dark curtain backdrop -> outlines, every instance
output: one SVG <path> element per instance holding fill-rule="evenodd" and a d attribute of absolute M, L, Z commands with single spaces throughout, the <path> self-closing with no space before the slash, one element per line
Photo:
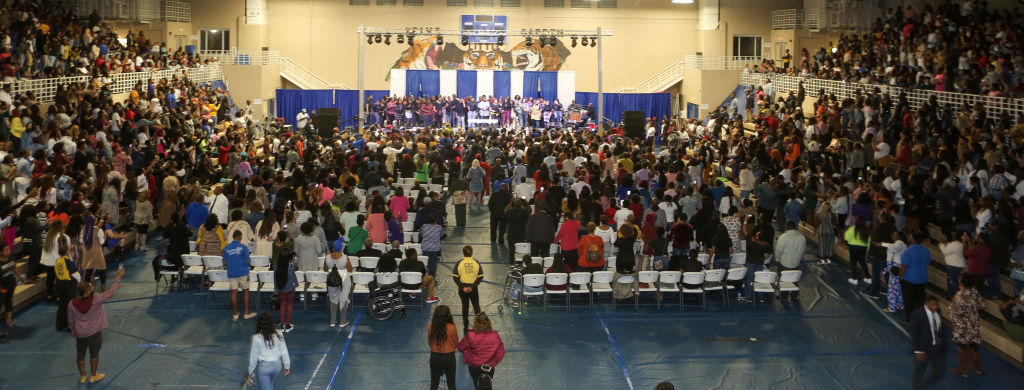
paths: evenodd
<path fill-rule="evenodd" d="M 657 117 L 659 120 L 669 115 L 671 110 L 671 97 L 669 93 L 629 94 L 604 93 L 604 109 L 605 117 L 613 121 L 617 122 L 621 121 L 622 111 L 643 111 L 646 117 Z M 596 110 L 598 93 L 594 92 L 576 92 L 576 99 L 577 103 L 585 106 L 589 103 L 593 103 Z"/>
<path fill-rule="evenodd" d="M 553 101 L 557 98 L 558 88 L 558 72 L 537 72 L 539 75 L 540 96 L 549 102 Z"/>
<path fill-rule="evenodd" d="M 422 73 L 429 71 L 421 70 L 406 70 L 406 96 L 420 96 L 421 84 Z"/>
<path fill-rule="evenodd" d="M 477 76 L 475 71 L 467 70 L 457 70 L 457 96 L 460 98 L 465 98 L 471 96 L 475 97 L 477 88 Z"/>
<path fill-rule="evenodd" d="M 420 81 L 420 96 L 432 97 L 440 94 L 440 86 L 439 71 L 423 70 L 425 71 L 416 71 L 421 72 Z"/>
<path fill-rule="evenodd" d="M 277 116 L 285 118 L 286 122 L 296 126 L 296 116 L 302 109 L 306 109 L 312 118 L 312 111 L 322 107 L 335 107 L 334 102 L 334 90 L 306 90 L 276 89 L 276 100 Z"/>
<path fill-rule="evenodd" d="M 541 72 L 535 71 L 525 71 L 524 74 L 523 98 L 535 98 L 540 97 L 539 89 L 540 77 Z"/>
<path fill-rule="evenodd" d="M 502 98 L 509 97 L 511 92 L 511 75 L 509 71 L 495 71 L 493 76 L 494 88 L 493 92 L 495 97 Z"/>

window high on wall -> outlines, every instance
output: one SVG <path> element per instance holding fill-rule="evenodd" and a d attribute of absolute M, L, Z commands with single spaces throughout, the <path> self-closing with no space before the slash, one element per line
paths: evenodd
<path fill-rule="evenodd" d="M 563 8 L 565 5 L 565 0 L 544 0 L 544 7 L 551 8 Z"/>
<path fill-rule="evenodd" d="M 463 6 L 463 7 L 468 5 L 468 0 L 446 0 L 447 7 L 448 6 Z"/>
<path fill-rule="evenodd" d="M 744 35 L 734 35 L 733 42 L 733 56 L 756 57 L 762 57 L 762 36 Z"/>
<path fill-rule="evenodd" d="M 495 0 L 474 0 L 472 4 L 476 7 L 493 7 L 495 4 Z"/>
<path fill-rule="evenodd" d="M 206 50 L 221 51 L 230 50 L 231 46 L 230 33 L 229 29 L 200 29 L 200 50 Z"/>

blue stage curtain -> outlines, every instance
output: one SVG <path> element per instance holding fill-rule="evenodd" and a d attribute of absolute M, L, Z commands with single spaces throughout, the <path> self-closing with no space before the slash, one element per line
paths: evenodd
<path fill-rule="evenodd" d="M 276 99 L 277 115 L 284 118 L 289 124 L 296 125 L 296 116 L 302 109 L 306 109 L 308 113 L 312 116 L 312 111 L 322 107 L 334 107 L 334 94 L 332 90 L 308 90 L 276 89 Z"/>
<path fill-rule="evenodd" d="M 365 90 L 365 96 L 373 98 L 374 103 L 390 96 L 390 90 Z"/>
<path fill-rule="evenodd" d="M 428 71 L 422 70 L 406 70 L 406 96 L 410 96 L 419 97 L 421 88 L 421 80 L 423 73 Z"/>
<path fill-rule="evenodd" d="M 419 96 L 432 97 L 436 96 L 440 94 L 440 73 L 436 70 L 427 70 L 421 71 L 420 82 L 420 87 L 421 91 Z"/>
<path fill-rule="evenodd" d="M 671 97 L 669 93 L 629 94 L 604 93 L 604 116 L 612 121 L 617 122 L 621 121 L 621 115 L 623 111 L 643 111 L 646 117 L 656 117 L 660 120 L 671 114 Z M 576 92 L 576 103 L 585 106 L 591 102 L 597 109 L 597 104 L 598 94 L 594 92 Z"/>
<path fill-rule="evenodd" d="M 550 102 L 557 99 L 558 87 L 558 72 L 539 72 L 539 88 L 541 97 Z"/>
<path fill-rule="evenodd" d="M 457 70 L 457 95 L 459 98 L 474 97 L 476 96 L 477 84 L 477 76 L 475 71 L 469 70 Z"/>
<path fill-rule="evenodd" d="M 537 98 L 541 96 L 539 92 L 540 77 L 542 72 L 534 71 L 525 71 L 523 78 L 523 98 Z"/>
<path fill-rule="evenodd" d="M 501 98 L 510 97 L 511 91 L 511 75 L 509 71 L 495 71 L 493 76 L 494 88 L 494 97 Z"/>
<path fill-rule="evenodd" d="M 621 121 L 622 114 L 622 110 L 619 98 L 619 94 L 615 93 L 604 93 L 604 104 L 603 109 L 604 117 L 613 122 L 617 123 Z"/>
<path fill-rule="evenodd" d="M 335 103 L 334 107 L 338 108 L 340 112 L 339 116 L 339 120 L 344 122 L 343 126 L 358 126 L 358 118 L 354 121 L 348 121 L 359 114 L 359 90 L 335 90 Z"/>

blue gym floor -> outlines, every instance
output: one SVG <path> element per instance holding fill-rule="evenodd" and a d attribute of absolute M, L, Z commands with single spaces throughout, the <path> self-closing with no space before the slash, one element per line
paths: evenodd
<path fill-rule="evenodd" d="M 847 284 L 843 266 L 806 264 L 800 303 L 772 303 L 757 306 L 710 304 L 707 313 L 691 307 L 681 314 L 677 306 L 634 308 L 623 303 L 613 313 L 608 305 L 600 305 L 595 313 L 579 306 L 567 314 L 564 308 L 543 310 L 539 303 L 531 303 L 522 315 L 497 309 L 507 261 L 507 251 L 490 245 L 486 212 L 473 212 L 465 229 L 451 229 L 445 243 L 438 296 L 457 314 L 461 312 L 451 279 L 443 275 L 461 255 L 461 246 L 470 244 L 484 263 L 488 282 L 483 285 L 481 302 L 505 342 L 507 355 L 496 371 L 495 386 L 500 389 L 652 389 L 659 381 L 670 380 L 680 389 L 864 389 L 910 389 L 913 366 L 904 325 Z M 108 378 L 94 385 L 78 385 L 72 337 L 53 331 L 56 305 L 42 302 L 16 316 L 11 336 L 0 342 L 0 389 L 62 389 L 239 388 L 247 360 L 254 321 L 232 322 L 224 294 L 217 296 L 207 310 L 206 293 L 193 290 L 167 292 L 163 286 L 156 296 L 150 264 L 152 252 L 128 256 L 126 281 L 106 307 L 110 329 L 104 330 L 100 369 Z M 328 315 L 324 306 L 303 310 L 298 302 L 294 316 L 295 330 L 286 336 L 292 360 L 291 376 L 278 378 L 279 389 L 427 389 L 429 384 L 428 351 L 424 335 L 431 311 L 410 308 L 406 317 L 377 322 L 360 309 L 347 314 L 354 325 L 340 330 L 328 327 Z M 983 352 L 984 375 L 965 379 L 947 374 L 935 389 L 1017 389 L 1024 380 L 1022 371 L 991 353 Z M 473 388 L 461 362 L 456 381 L 460 390 Z M 956 364 L 955 351 L 948 352 L 947 366 Z M 149 245 L 164 248 L 167 241 L 153 239 Z"/>

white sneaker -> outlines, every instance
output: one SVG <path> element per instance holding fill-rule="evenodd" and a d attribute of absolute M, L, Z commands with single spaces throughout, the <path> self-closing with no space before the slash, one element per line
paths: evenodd
<path fill-rule="evenodd" d="M 305 295 L 299 295 L 300 299 L 300 302 L 304 302 L 305 300 Z"/>
<path fill-rule="evenodd" d="M 853 278 L 848 279 L 848 281 L 850 284 L 855 286 L 858 285 L 858 280 Z"/>
<path fill-rule="evenodd" d="M 328 325 L 333 328 L 334 327 L 337 325 L 333 322 L 332 322 Z"/>
<path fill-rule="evenodd" d="M 871 279 L 867 278 L 865 278 L 861 280 L 865 285 L 869 285 L 873 283 L 872 282 Z"/>
<path fill-rule="evenodd" d="M 317 294 L 313 294 L 311 298 L 311 299 L 314 303 L 317 299 Z"/>
<path fill-rule="evenodd" d="M 351 323 L 348 321 L 344 321 L 337 326 L 341 327 L 345 327 L 349 325 Z"/>

